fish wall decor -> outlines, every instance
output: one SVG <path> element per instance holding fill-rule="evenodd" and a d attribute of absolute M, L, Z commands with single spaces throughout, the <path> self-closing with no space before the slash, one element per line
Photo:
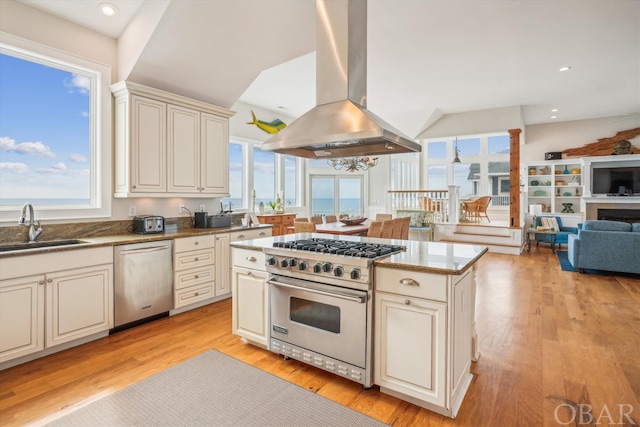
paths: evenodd
<path fill-rule="evenodd" d="M 257 119 L 253 111 L 251 111 L 253 119 L 252 123 L 251 121 L 246 123 L 249 124 L 255 125 L 262 130 L 270 134 L 275 134 L 287 126 L 286 124 L 279 119 L 276 119 L 270 122 L 267 122 Z"/>

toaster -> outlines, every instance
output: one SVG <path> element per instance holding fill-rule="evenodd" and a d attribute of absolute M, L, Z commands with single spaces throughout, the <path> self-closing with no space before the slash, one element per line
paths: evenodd
<path fill-rule="evenodd" d="M 133 220 L 133 227 L 132 231 L 135 233 L 142 234 L 163 233 L 165 230 L 164 217 L 160 216 L 154 216 L 151 215 L 147 216 L 135 216 Z"/>

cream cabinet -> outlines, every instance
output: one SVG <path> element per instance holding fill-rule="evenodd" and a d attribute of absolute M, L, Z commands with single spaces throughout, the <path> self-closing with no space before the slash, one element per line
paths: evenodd
<path fill-rule="evenodd" d="M 174 240 L 174 306 L 177 309 L 215 297 L 215 240 L 213 235 L 202 235 L 191 237 L 180 238 Z"/>
<path fill-rule="evenodd" d="M 230 234 L 228 233 L 215 234 L 216 244 L 216 279 L 215 283 L 216 287 L 216 296 L 231 294 L 231 270 L 232 268 L 230 260 L 231 253 L 230 244 Z"/>
<path fill-rule="evenodd" d="M 265 258 L 263 252 L 259 251 L 240 248 L 233 248 L 233 260 L 232 285 L 233 289 L 232 308 L 232 332 L 253 343 L 266 348 L 268 336 L 268 285 L 266 281 L 268 277 L 265 266 Z"/>
<path fill-rule="evenodd" d="M 444 275 L 376 267 L 375 271 L 374 376 L 374 382 L 380 386 L 381 391 L 436 412 L 455 418 L 471 379 L 470 367 L 472 358 L 473 298 L 473 273 L 471 269 L 460 276 Z"/>
<path fill-rule="evenodd" d="M 29 255 L 0 259 L 0 363 L 100 333 L 106 335 L 113 326 L 113 251 L 111 247 L 104 247 L 44 254 Z M 36 274 L 20 277 L 26 271 Z"/>
<path fill-rule="evenodd" d="M 228 120 L 234 113 L 229 110 L 199 101 L 129 82 L 123 81 L 110 86 L 115 99 L 115 197 L 219 197 L 228 196 Z"/>
<path fill-rule="evenodd" d="M 45 349 L 44 332 L 44 317 L 45 283 L 43 275 L 38 275 L 0 281 L 0 362 L 2 362 L 39 351 Z"/>

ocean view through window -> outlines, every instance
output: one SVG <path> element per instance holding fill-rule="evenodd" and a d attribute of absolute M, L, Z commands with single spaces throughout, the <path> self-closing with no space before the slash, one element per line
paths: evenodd
<path fill-rule="evenodd" d="M 39 44 L 4 34 L 0 48 L 0 217 L 2 221 L 12 220 L 25 202 L 33 203 L 40 219 L 103 217 L 110 215 L 111 199 L 111 95 L 109 89 L 111 72 L 107 66 Z"/>

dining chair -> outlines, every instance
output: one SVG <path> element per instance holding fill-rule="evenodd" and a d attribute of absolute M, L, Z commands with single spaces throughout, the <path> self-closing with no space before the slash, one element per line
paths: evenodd
<path fill-rule="evenodd" d="M 409 238 L 409 230 L 411 219 L 410 215 L 405 217 L 398 218 L 398 219 L 401 224 L 400 236 L 399 238 L 404 240 L 408 240 Z"/>
<path fill-rule="evenodd" d="M 383 214 L 380 213 L 376 214 L 376 221 L 380 221 L 391 220 L 392 218 L 392 214 Z"/>
<path fill-rule="evenodd" d="M 334 215 L 327 215 L 325 218 L 325 222 L 328 223 L 333 223 L 337 222 L 337 217 Z"/>
<path fill-rule="evenodd" d="M 294 222 L 309 222 L 309 219 L 305 217 L 296 217 L 295 219 L 294 217 Z"/>
<path fill-rule="evenodd" d="M 294 222 L 294 230 L 296 233 L 311 232 L 315 232 L 316 230 L 316 224 L 309 222 L 302 222 L 298 221 L 300 222 Z"/>
<path fill-rule="evenodd" d="M 381 238 L 397 239 L 401 238 L 400 235 L 402 228 L 402 221 L 401 223 L 402 218 L 398 218 L 389 220 L 382 221 L 382 229 L 380 235 Z"/>
<path fill-rule="evenodd" d="M 314 224 L 322 224 L 323 222 L 322 217 L 320 216 L 314 216 L 310 217 L 310 222 Z"/>
<path fill-rule="evenodd" d="M 375 220 L 377 221 L 372 221 L 369 226 L 369 228 L 367 232 L 367 237 L 382 237 L 380 236 L 382 229 L 382 221 L 379 221 Z"/>
<path fill-rule="evenodd" d="M 420 207 L 421 210 L 433 210 L 433 201 L 431 198 L 424 196 L 418 196 L 418 200 Z"/>

